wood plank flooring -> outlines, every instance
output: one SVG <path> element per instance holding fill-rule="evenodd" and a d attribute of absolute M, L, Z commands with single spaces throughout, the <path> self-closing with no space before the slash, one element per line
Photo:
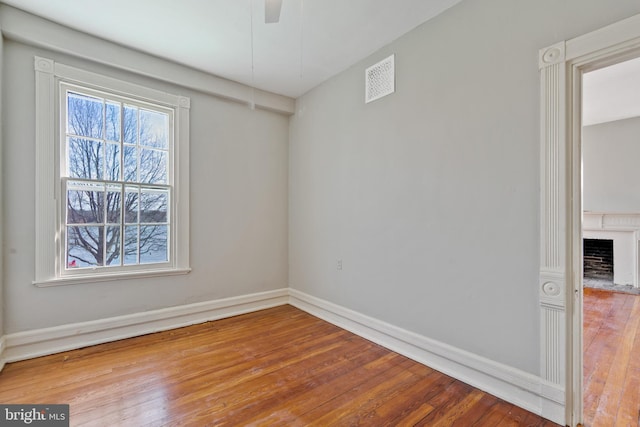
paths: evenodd
<path fill-rule="evenodd" d="M 595 289 L 585 288 L 583 307 L 584 321 L 583 338 L 584 360 L 584 418 L 586 427 L 612 426 L 635 427 L 640 426 L 640 296 Z"/>
<path fill-rule="evenodd" d="M 414 426 L 556 426 L 551 422 L 370 342 L 290 306 L 283 306 L 259 312 L 10 364 L 0 374 L 0 403 L 70 403 L 71 426 L 162 426 L 166 425 L 221 426 L 271 425 L 292 426 Z"/>

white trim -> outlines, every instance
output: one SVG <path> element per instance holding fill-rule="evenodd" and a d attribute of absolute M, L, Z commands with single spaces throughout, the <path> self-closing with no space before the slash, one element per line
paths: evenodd
<path fill-rule="evenodd" d="M 175 253 L 174 258 L 176 272 L 180 270 L 190 270 L 190 251 L 189 247 L 190 235 L 190 164 L 190 98 L 179 95 L 174 120 L 174 137 L 173 156 L 174 166 L 172 171 L 174 190 L 174 227 L 176 228 L 174 236 L 179 236 L 174 246 Z"/>
<path fill-rule="evenodd" d="M 541 223 L 541 259 L 539 300 L 541 311 L 541 375 L 566 393 L 566 419 L 561 424 L 575 426 L 583 421 L 582 346 L 582 259 L 581 140 L 581 97 L 582 73 L 624 60 L 640 56 L 640 13 L 598 30 L 541 50 L 539 56 L 541 99 Z"/>
<path fill-rule="evenodd" d="M 37 57 L 36 58 L 42 61 L 50 61 L 53 65 L 53 74 L 57 77 L 61 78 L 65 83 L 76 84 L 84 86 L 89 82 L 93 89 L 106 91 L 108 93 L 114 93 L 126 97 L 134 93 L 136 99 L 171 107 L 179 105 L 182 97 L 178 95 L 174 95 L 145 86 L 138 85 L 130 82 L 121 80 L 70 66 L 48 59 Z M 188 109 L 189 104 L 187 100 L 186 105 Z M 36 61 L 36 67 L 38 67 L 38 61 Z"/>
<path fill-rule="evenodd" d="M 291 116 L 295 111 L 295 100 L 289 97 L 257 89 L 200 71 L 141 52 L 133 50 L 99 38 L 91 36 L 41 18 L 5 4 L 0 4 L 0 29 L 4 37 L 34 46 L 74 56 L 160 81 L 177 85 L 203 93 L 245 104 Z"/>
<path fill-rule="evenodd" d="M 6 349 L 6 341 L 5 336 L 0 336 L 0 372 L 1 372 L 6 362 L 4 353 Z"/>
<path fill-rule="evenodd" d="M 69 285 L 115 281 L 144 278 L 161 277 L 180 275 L 184 275 L 191 272 L 190 268 L 180 268 L 176 269 L 160 269 L 144 271 L 138 271 L 96 274 L 89 276 L 71 276 L 59 278 L 55 278 L 31 282 L 38 287 L 45 287 Z"/>
<path fill-rule="evenodd" d="M 612 53 L 622 53 L 640 45 L 640 13 L 570 40 L 566 41 L 566 61 L 572 61 L 579 58 L 589 58 L 588 62 L 593 62 L 596 57 L 602 58 L 608 56 Z"/>
<path fill-rule="evenodd" d="M 565 425 L 566 414 L 565 405 L 565 392 L 564 387 L 550 382 L 540 377 L 540 415 L 561 425 Z"/>
<path fill-rule="evenodd" d="M 430 367 L 532 412 L 559 423 L 564 423 L 564 392 L 560 387 L 534 375 L 429 338 L 370 317 L 346 308 L 290 288 L 290 304 L 311 314 Z"/>
<path fill-rule="evenodd" d="M 50 286 L 107 281 L 116 279 L 150 277 L 164 275 L 186 274 L 190 271 L 189 258 L 189 183 L 189 121 L 190 101 L 188 97 L 172 94 L 58 63 L 50 59 L 36 56 L 34 62 L 36 81 L 36 187 L 35 210 L 36 217 L 35 230 L 35 276 L 32 283 L 38 286 Z M 169 108 L 173 111 L 173 131 L 172 158 L 169 171 L 174 200 L 171 206 L 172 225 L 171 230 L 171 268 L 160 266 L 156 269 L 140 267 L 107 272 L 79 274 L 64 273 L 59 258 L 64 239 L 59 230 L 63 198 L 55 188 L 61 178 L 60 165 L 61 136 L 56 136 L 56 120 L 59 116 L 56 106 L 56 97 L 63 106 L 64 100 L 57 85 L 76 83 L 89 87 L 93 90 L 103 90 L 113 94 L 151 102 Z"/>
<path fill-rule="evenodd" d="M 13 362 L 103 343 L 220 319 L 287 304 L 287 288 L 276 290 L 167 308 L 98 320 L 77 323 L 5 335 L 6 347 L 3 361 Z"/>
<path fill-rule="evenodd" d="M 56 255 L 56 221 L 57 215 L 55 195 L 56 158 L 55 129 L 55 103 L 54 62 L 50 59 L 35 57 L 34 66 L 36 78 L 35 91 L 36 95 L 35 104 L 36 151 L 35 193 L 35 234 L 36 238 L 35 253 L 35 280 L 37 281 L 55 277 L 55 267 L 54 262 Z"/>
<path fill-rule="evenodd" d="M 561 165 L 565 157 L 564 128 L 549 129 L 547 124 L 561 122 L 564 117 L 564 97 L 560 95 L 564 90 L 565 56 L 565 43 L 561 42 L 539 51 L 539 64 L 541 84 L 541 164 L 545 166 L 540 176 L 540 207 L 541 211 L 540 220 L 540 264 L 538 288 L 538 299 L 540 318 L 540 376 L 547 381 L 560 387 L 564 386 L 566 343 L 564 326 L 566 317 L 566 285 L 565 256 L 566 246 L 563 237 L 566 233 L 566 208 L 564 197 L 565 176 L 561 172 Z"/>

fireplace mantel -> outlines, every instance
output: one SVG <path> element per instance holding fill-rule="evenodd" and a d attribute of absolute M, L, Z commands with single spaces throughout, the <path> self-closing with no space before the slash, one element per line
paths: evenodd
<path fill-rule="evenodd" d="M 622 213 L 600 212 L 583 212 L 583 229 L 598 230 L 625 230 L 627 231 L 640 230 L 640 213 Z"/>

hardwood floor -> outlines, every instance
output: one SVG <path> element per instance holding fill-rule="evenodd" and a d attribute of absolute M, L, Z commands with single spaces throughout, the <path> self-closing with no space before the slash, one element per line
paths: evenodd
<path fill-rule="evenodd" d="M 595 289 L 585 288 L 583 308 L 584 318 L 583 343 L 584 351 L 584 415 L 586 427 L 612 426 L 633 427 L 640 427 L 640 296 Z"/>
<path fill-rule="evenodd" d="M 374 426 L 552 426 L 556 425 L 533 414 L 379 346 L 290 306 L 283 306 L 231 318 L 9 364 L 0 375 L 0 402 L 4 404 L 17 403 L 70 403 L 71 425 L 94 426 L 159 426 L 163 425 L 224 426 L 258 425 L 315 426 L 367 425 Z"/>

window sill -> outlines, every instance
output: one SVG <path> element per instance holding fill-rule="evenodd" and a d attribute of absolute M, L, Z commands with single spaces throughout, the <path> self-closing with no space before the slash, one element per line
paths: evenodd
<path fill-rule="evenodd" d="M 174 269 L 162 269 L 142 271 L 109 273 L 105 274 L 98 274 L 87 276 L 80 276 L 55 278 L 31 282 L 38 287 L 43 287 L 60 286 L 78 284 L 83 284 L 131 279 L 185 275 L 191 272 L 191 268 L 178 268 Z"/>

